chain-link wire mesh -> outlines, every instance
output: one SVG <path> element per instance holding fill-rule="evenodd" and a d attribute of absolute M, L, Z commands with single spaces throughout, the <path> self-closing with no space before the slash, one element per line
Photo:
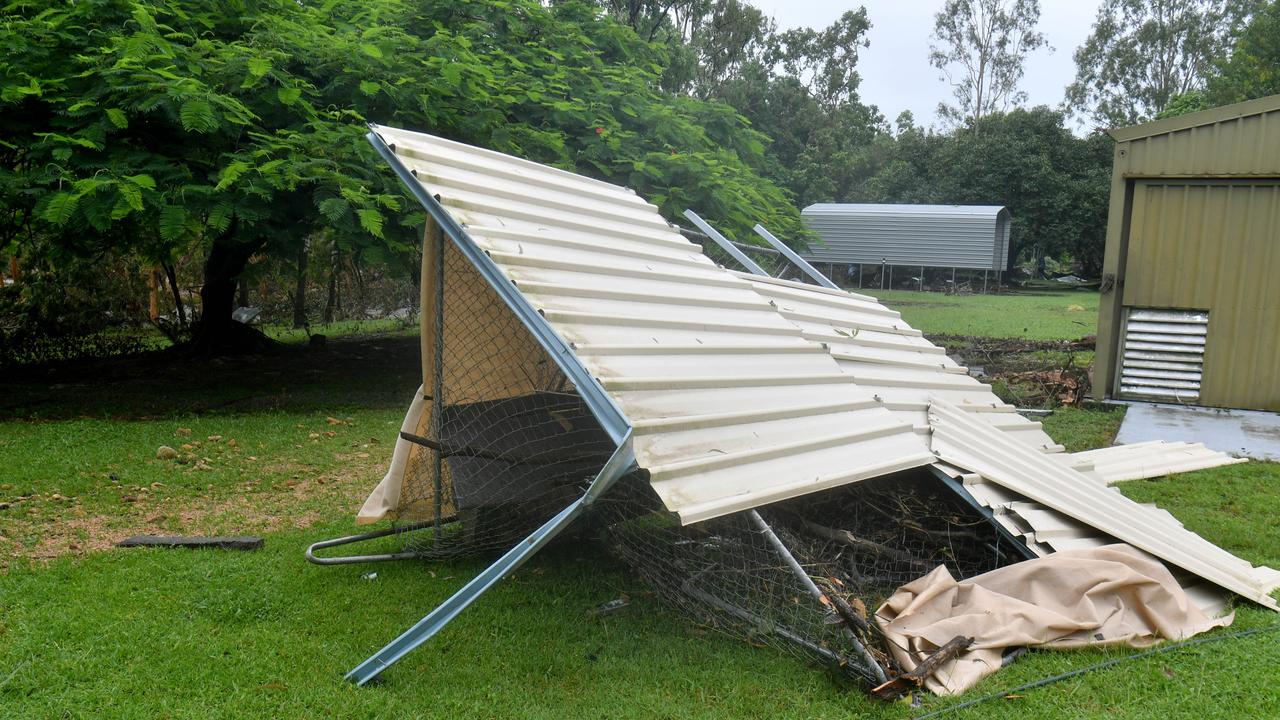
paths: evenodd
<path fill-rule="evenodd" d="M 836 607 L 816 599 L 761 530 L 742 512 L 682 528 L 643 483 L 626 483 L 607 496 L 598 511 L 612 549 L 667 602 L 704 625 L 758 645 L 771 646 L 808 661 L 831 665 L 843 674 L 869 682 L 874 679 L 848 636 Z M 853 631 L 883 669 L 893 671 L 893 663 L 870 615 L 898 587 L 945 564 L 956 578 L 967 578 L 1022 559 L 1017 550 L 1002 540 L 992 525 L 925 470 L 874 479 L 760 508 L 759 512 L 811 580 L 834 604 L 842 601 L 867 624 Z"/>
<path fill-rule="evenodd" d="M 451 241 L 443 243 L 441 266 L 429 262 L 424 277 L 424 315 L 423 342 L 425 407 L 414 434 L 417 438 L 408 457 L 397 516 L 400 520 L 439 523 L 439 531 L 405 533 L 406 546 L 431 558 L 506 550 L 578 497 L 615 448 L 611 439 L 600 427 L 566 377 L 507 306 Z"/>
<path fill-rule="evenodd" d="M 956 577 L 969 577 L 1020 559 L 987 521 L 926 472 L 897 474 L 771 505 L 758 510 L 784 548 L 780 551 L 745 512 L 683 527 L 663 506 L 641 471 L 626 477 L 597 502 L 589 519 L 613 550 L 665 600 L 700 623 L 759 645 L 769 645 L 867 681 L 875 678 L 853 640 L 865 645 L 881 669 L 893 664 L 868 615 L 895 589 L 945 563 Z M 405 524 L 405 547 L 429 558 L 504 552 L 579 497 L 616 448 L 565 376 L 491 287 L 452 243 L 440 241 L 423 277 L 424 410 L 415 428 L 396 515 Z M 832 601 L 859 617 L 854 628 L 833 609 Z M 795 558 L 808 580 L 796 573 L 783 552 Z"/>

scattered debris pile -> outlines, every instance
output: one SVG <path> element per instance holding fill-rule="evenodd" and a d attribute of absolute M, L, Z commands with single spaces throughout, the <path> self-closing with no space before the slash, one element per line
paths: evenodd
<path fill-rule="evenodd" d="M 948 353 L 962 365 L 968 365 L 972 373 L 995 388 L 1003 400 L 1022 407 L 1079 406 L 1089 395 L 1091 388 L 1089 369 L 1096 343 L 1092 337 L 1071 341 L 1034 340 L 952 335 L 937 335 L 930 338 L 946 348 Z"/>

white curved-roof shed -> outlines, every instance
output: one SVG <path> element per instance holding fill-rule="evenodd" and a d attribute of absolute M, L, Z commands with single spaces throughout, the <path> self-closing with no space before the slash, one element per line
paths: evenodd
<path fill-rule="evenodd" d="M 1006 271 L 1011 224 L 1010 212 L 1002 206 L 921 205 L 899 204 L 848 204 L 820 203 L 806 207 L 802 212 L 804 223 L 820 237 L 802 256 L 808 261 L 821 263 L 880 264 Z"/>

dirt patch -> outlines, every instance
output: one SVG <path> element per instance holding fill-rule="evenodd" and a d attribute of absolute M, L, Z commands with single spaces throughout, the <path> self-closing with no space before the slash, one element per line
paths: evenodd
<path fill-rule="evenodd" d="M 320 521 L 354 515 L 355 510 L 381 474 L 386 461 L 383 457 L 353 458 L 342 467 L 307 479 L 290 480 L 267 489 L 257 489 L 257 482 L 247 482 L 239 493 L 225 489 L 195 496 L 153 496 L 141 492 L 120 511 L 109 513 L 88 512 L 76 504 L 63 508 L 43 508 L 36 513 L 7 518 L 0 540 L 0 574 L 12 563 L 28 560 L 46 561 L 66 555 L 79 555 L 113 549 L 116 543 L 126 537 L 145 534 L 220 535 L 260 534 L 289 529 L 305 529 Z"/>

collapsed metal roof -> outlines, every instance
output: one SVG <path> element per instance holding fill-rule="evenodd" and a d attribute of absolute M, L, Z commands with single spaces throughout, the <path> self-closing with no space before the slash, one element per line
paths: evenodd
<path fill-rule="evenodd" d="M 870 297 L 726 270 L 714 264 L 659 215 L 656 208 L 626 189 L 513 157 L 418 133 L 374 126 L 371 139 L 462 254 L 560 369 L 617 449 L 580 499 L 564 509 L 431 614 L 351 673 L 364 683 L 433 633 L 546 542 L 632 467 L 642 468 L 665 507 L 689 524 L 924 465 L 963 481 L 955 486 L 1042 553 L 1065 547 L 1073 538 L 1117 537 L 1199 577 L 1270 607 L 1280 572 L 1254 567 L 1186 530 L 1165 512 L 1144 508 L 1105 486 L 1109 479 L 1224 461 L 1187 448 L 1155 448 L 1069 457 L 1035 422 L 1022 417 L 893 312 Z"/>
<path fill-rule="evenodd" d="M 822 346 L 806 339 L 802 329 L 784 317 L 747 280 L 720 269 L 662 218 L 655 207 L 626 189 L 520 159 L 423 134 L 377 126 L 377 131 L 408 170 L 500 271 L 503 279 L 572 350 L 562 361 L 579 365 L 600 385 L 632 429 L 636 460 L 667 507 L 689 523 L 933 462 L 932 454 L 913 428 L 863 391 Z"/>

